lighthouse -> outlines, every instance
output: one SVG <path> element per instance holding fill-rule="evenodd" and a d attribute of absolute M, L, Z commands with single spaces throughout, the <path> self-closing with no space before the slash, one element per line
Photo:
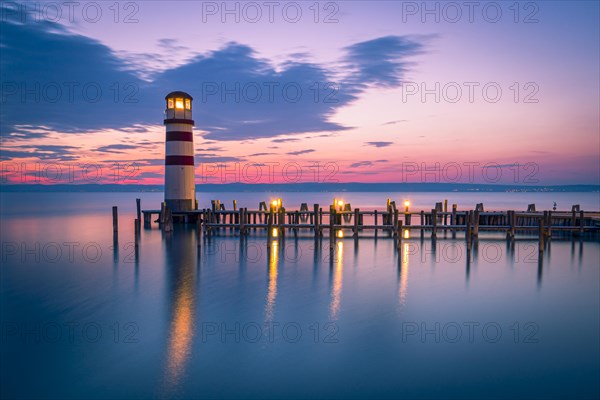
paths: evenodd
<path fill-rule="evenodd" d="M 194 122 L 192 118 L 192 98 L 189 94 L 179 91 L 173 91 L 166 96 L 166 118 L 164 122 L 166 129 L 165 172 L 165 205 L 175 212 L 182 211 L 189 211 L 195 208 L 194 152 L 193 143 L 193 130 Z"/>

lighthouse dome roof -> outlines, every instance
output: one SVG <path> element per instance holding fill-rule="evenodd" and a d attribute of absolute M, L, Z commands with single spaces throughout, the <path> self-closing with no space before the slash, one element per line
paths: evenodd
<path fill-rule="evenodd" d="M 165 97 L 165 100 L 169 98 L 179 97 L 180 98 L 188 98 L 192 100 L 193 100 L 192 96 L 185 92 L 181 91 L 174 91 L 170 93 Z"/>

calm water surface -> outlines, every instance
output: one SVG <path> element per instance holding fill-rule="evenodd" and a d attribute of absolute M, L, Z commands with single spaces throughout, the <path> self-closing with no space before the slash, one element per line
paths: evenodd
<path fill-rule="evenodd" d="M 134 199 L 141 196 L 143 208 L 158 208 L 161 193 L 54 193 L 36 194 L 2 193 L 1 198 L 2 261 L 0 287 L 2 361 L 0 365 L 3 397 L 32 398 L 357 398 L 361 397 L 416 398 L 597 398 L 600 394 L 600 243 L 598 238 L 553 238 L 540 259 L 536 239 L 523 236 L 510 245 L 500 233 L 482 235 L 468 256 L 462 234 L 454 240 L 441 234 L 435 243 L 426 235 L 406 239 L 399 251 L 384 234 L 378 240 L 341 238 L 330 251 L 328 239 L 316 243 L 310 234 L 289 235 L 268 250 L 264 234 L 251 232 L 244 241 L 227 232 L 198 244 L 194 229 L 177 225 L 173 233 L 142 229 L 139 256 L 136 260 L 133 244 Z M 434 203 L 446 198 L 463 210 L 483 201 L 487 209 L 525 209 L 530 202 L 541 208 L 551 208 L 554 200 L 562 210 L 577 202 L 586 210 L 598 209 L 598 194 L 514 193 L 501 194 L 423 193 L 389 196 L 399 202 L 409 197 L 415 209 L 431 209 Z M 212 194 L 206 196 L 254 208 L 258 202 L 279 195 L 290 209 L 305 201 L 329 204 L 334 193 L 253 194 Z M 354 206 L 385 208 L 384 193 L 346 193 L 342 196 Z M 114 248 L 110 206 L 118 204 L 120 212 L 118 244 Z"/>

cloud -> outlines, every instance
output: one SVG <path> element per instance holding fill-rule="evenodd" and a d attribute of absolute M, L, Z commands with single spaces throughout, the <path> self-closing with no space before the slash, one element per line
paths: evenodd
<path fill-rule="evenodd" d="M 3 136 L 19 131 L 17 125 L 44 126 L 63 132 L 84 132 L 107 128 L 135 127 L 140 124 L 160 120 L 150 115 L 161 109 L 162 98 L 146 97 L 141 92 L 145 85 L 134 73 L 127 69 L 126 63 L 118 58 L 111 49 L 92 39 L 79 35 L 70 34 L 60 25 L 49 22 L 19 24 L 3 18 L 0 22 L 0 46 L 2 50 L 0 65 L 2 72 L 2 111 L 0 119 L 0 130 Z M 23 140 L 34 136 L 25 131 L 21 131 Z"/>
<path fill-rule="evenodd" d="M 423 43 L 428 37 L 386 36 L 354 44 L 345 48 L 348 54 L 345 59 L 347 67 L 353 70 L 351 82 L 359 86 L 394 87 L 399 86 L 404 75 L 408 69 L 410 63 L 406 61 L 406 57 L 412 56 L 423 52 Z"/>
<path fill-rule="evenodd" d="M 0 160 L 8 160 L 16 158 L 37 158 L 41 160 L 64 161 L 70 161 L 78 159 L 76 152 L 78 148 L 74 146 L 62 145 L 18 145 L 20 146 L 3 147 L 0 151 Z"/>
<path fill-rule="evenodd" d="M 238 157 L 228 156 L 219 156 L 212 154 L 196 154 L 195 157 L 196 164 L 205 163 L 214 163 L 237 162 L 242 162 L 246 160 Z"/>
<path fill-rule="evenodd" d="M 138 180 L 142 180 L 150 178 L 164 178 L 164 174 L 155 172 L 147 171 L 143 171 L 145 172 L 140 172 L 135 175 L 135 179 Z"/>
<path fill-rule="evenodd" d="M 358 162 L 350 164 L 350 167 L 353 168 L 361 167 L 366 166 L 372 166 L 373 164 L 373 162 L 369 161 L 361 161 L 359 162 Z"/>
<path fill-rule="evenodd" d="M 165 94 L 173 90 L 185 90 L 194 97 L 194 118 L 205 139 L 213 141 L 239 141 L 304 133 L 341 132 L 351 128 L 331 120 L 337 110 L 357 100 L 369 86 L 390 87 L 399 85 L 409 65 L 407 58 L 422 51 L 423 45 L 414 37 L 388 36 L 354 44 L 345 48 L 346 54 L 339 63 L 321 64 L 309 61 L 307 57 L 292 57 L 283 64 L 259 57 L 252 47 L 238 43 L 226 43 L 219 49 L 194 56 L 179 65 L 153 71 L 150 78 L 139 72 L 149 63 L 161 60 L 159 55 L 134 56 L 117 53 L 97 40 L 68 32 L 59 24 L 48 22 L 23 24 L 3 18 L 0 33 L 1 60 L 0 64 L 3 74 L 3 110 L 0 127 L 3 136 L 13 133 L 15 138 L 26 139 L 45 133 L 19 130 L 18 126 L 43 127 L 66 133 L 83 133 L 105 129 L 122 129 L 131 132 L 146 132 L 144 126 L 162 125 Z M 172 39 L 161 39 L 165 54 L 171 49 L 193 54 Z M 274 143 L 292 142 L 293 138 L 273 139 Z M 339 82 L 337 87 L 327 87 L 327 82 Z M 27 94 L 26 90 L 34 90 L 36 95 Z"/>
<path fill-rule="evenodd" d="M 409 120 L 401 119 L 403 120 L 399 120 L 389 121 L 382 124 L 383 125 L 394 125 L 400 123 L 406 122 Z"/>
<path fill-rule="evenodd" d="M 102 146 L 95 149 L 95 151 L 109 153 L 126 153 L 120 150 L 138 149 L 140 146 L 138 145 L 114 144 L 103 146 Z"/>
<path fill-rule="evenodd" d="M 389 160 L 381 159 L 380 160 L 368 161 L 361 161 L 350 164 L 351 169 L 352 168 L 355 168 L 367 166 L 372 166 L 376 163 L 387 163 L 388 161 Z"/>
<path fill-rule="evenodd" d="M 300 141 L 300 139 L 296 138 L 281 138 L 279 139 L 275 139 L 271 140 L 271 142 L 276 143 L 295 142 Z"/>
<path fill-rule="evenodd" d="M 385 147 L 392 145 L 395 142 L 381 141 L 372 141 L 370 142 L 365 142 L 365 145 L 373 146 L 378 148 Z"/>
<path fill-rule="evenodd" d="M 291 155 L 298 155 L 310 153 L 317 151 L 314 149 L 305 149 L 307 150 L 294 151 L 286 153 L 286 154 Z"/>

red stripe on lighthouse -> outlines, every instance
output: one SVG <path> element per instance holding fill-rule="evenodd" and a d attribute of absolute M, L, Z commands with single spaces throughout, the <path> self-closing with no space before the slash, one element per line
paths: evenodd
<path fill-rule="evenodd" d="M 194 166 L 194 157 L 192 156 L 170 155 L 165 156 L 165 165 L 177 165 L 184 166 L 189 165 Z"/>
<path fill-rule="evenodd" d="M 195 125 L 195 124 L 194 120 L 188 119 L 170 118 L 172 119 L 165 119 L 164 122 L 165 125 L 170 124 L 180 123 L 181 124 Z"/>
<path fill-rule="evenodd" d="M 183 141 L 192 142 L 193 140 L 193 133 L 191 132 L 179 131 L 168 131 L 170 132 L 166 132 L 166 140 L 167 142 L 172 141 Z"/>

